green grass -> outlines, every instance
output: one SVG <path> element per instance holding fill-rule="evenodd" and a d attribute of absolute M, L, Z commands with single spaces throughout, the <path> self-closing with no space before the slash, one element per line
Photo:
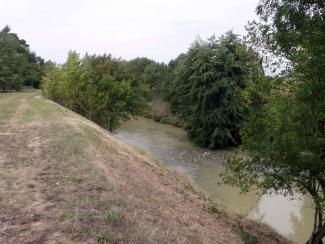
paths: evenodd
<path fill-rule="evenodd" d="M 211 213 L 215 215 L 217 215 L 222 214 L 222 213 L 216 205 L 210 205 L 207 209 L 209 213 Z"/>
<path fill-rule="evenodd" d="M 106 231 L 107 232 L 95 233 L 94 234 L 94 239 L 98 242 L 96 243 L 108 244 L 112 244 L 119 243 L 123 242 L 123 238 L 119 237 L 121 236 L 116 236 L 116 235 L 110 232 Z"/>
<path fill-rule="evenodd" d="M 9 93 L 0 93 L 0 126 L 2 125 L 6 125 L 8 121 L 9 120 L 10 120 L 16 111 L 18 107 L 18 101 L 15 100 L 15 96 Z"/>
<path fill-rule="evenodd" d="M 105 211 L 104 218 L 107 224 L 109 224 L 113 226 L 118 226 L 123 222 L 122 217 L 119 212 L 117 212 L 113 210 L 110 210 L 106 212 Z"/>
<path fill-rule="evenodd" d="M 234 228 L 234 232 L 240 237 L 245 244 L 260 244 L 260 241 L 256 238 L 258 237 L 256 237 L 250 233 L 244 230 L 242 227 L 238 226 Z"/>

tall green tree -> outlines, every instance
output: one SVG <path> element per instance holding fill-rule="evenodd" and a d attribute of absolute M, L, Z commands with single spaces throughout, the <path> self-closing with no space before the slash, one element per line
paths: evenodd
<path fill-rule="evenodd" d="M 244 90 L 249 83 L 253 81 L 255 71 L 262 72 L 257 55 L 246 47 L 236 34 L 229 32 L 219 38 L 213 36 L 206 41 L 199 39 L 194 42 L 186 55 L 182 57 L 176 69 L 175 80 L 173 86 L 174 99 L 172 99 L 174 110 L 182 117 L 185 122 L 185 127 L 190 138 L 197 144 L 204 147 L 216 148 L 240 144 L 239 131 L 243 122 L 246 118 L 247 110 L 245 102 Z"/>
<path fill-rule="evenodd" d="M 262 0 L 257 8 L 257 12 L 260 17 L 260 22 L 253 22 L 248 25 L 249 36 L 248 38 L 252 46 L 263 53 L 266 61 L 273 57 L 271 65 L 275 64 L 284 71 L 277 72 L 275 77 L 264 79 L 264 86 L 255 86 L 251 91 L 250 98 L 252 106 L 251 116 L 242 133 L 244 147 L 249 153 L 249 157 L 235 159 L 228 164 L 228 169 L 224 179 L 228 183 L 239 186 L 244 190 L 256 186 L 265 193 L 272 192 L 291 195 L 297 191 L 303 194 L 307 194 L 313 199 L 315 206 L 314 228 L 308 243 L 322 244 L 322 239 L 325 235 L 324 213 L 325 209 L 325 2 L 309 0 Z"/>
<path fill-rule="evenodd" d="M 1 30 L 0 35 L 0 91 L 6 92 L 13 90 L 19 90 L 24 82 L 24 75 L 23 75 L 28 64 L 27 58 L 25 54 L 25 46 L 17 40 L 17 38 L 10 33 L 10 29 L 7 25 L 5 28 Z"/>
<path fill-rule="evenodd" d="M 10 28 L 7 25 L 0 33 L 0 90 L 5 92 L 8 91 L 16 91 L 20 89 L 22 85 L 32 86 L 39 89 L 43 73 L 43 68 L 44 60 L 40 57 L 38 57 L 35 53 L 30 51 L 29 47 L 25 40 L 19 38 L 17 34 L 11 32 Z"/>
<path fill-rule="evenodd" d="M 87 55 L 83 58 L 79 57 L 78 53 L 70 51 L 67 60 L 62 66 L 53 66 L 47 70 L 44 78 L 43 91 L 46 96 L 67 107 L 81 114 L 91 120 L 112 131 L 116 129 L 121 120 L 125 120 L 142 112 L 145 107 L 145 100 L 146 90 L 143 85 L 132 82 L 128 75 L 124 65 L 124 61 L 113 58 L 109 55 Z"/>

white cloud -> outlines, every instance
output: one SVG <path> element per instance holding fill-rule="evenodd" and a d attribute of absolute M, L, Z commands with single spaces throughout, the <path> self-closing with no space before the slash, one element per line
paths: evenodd
<path fill-rule="evenodd" d="M 185 52 L 197 35 L 205 37 L 215 34 L 220 35 L 230 29 L 234 29 L 235 33 L 244 34 L 244 27 L 248 20 L 255 18 L 254 10 L 258 0 L 230 0 L 226 1 L 216 0 L 127 0 L 58 0 L 54 1 L 34 0 L 0 0 L 0 28 L 7 24 L 21 37 L 27 40 L 33 50 L 47 59 L 63 62 L 69 49 L 74 49 L 81 53 L 100 53 L 109 52 L 118 57 L 129 59 L 139 56 L 144 56 L 166 62 L 175 57 L 181 52 Z"/>

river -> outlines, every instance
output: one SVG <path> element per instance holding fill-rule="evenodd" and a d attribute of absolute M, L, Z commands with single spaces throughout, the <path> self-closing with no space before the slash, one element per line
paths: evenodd
<path fill-rule="evenodd" d="M 241 194 L 237 188 L 232 187 L 218 183 L 220 182 L 220 175 L 223 171 L 223 165 L 229 155 L 233 155 L 234 150 L 212 150 L 200 148 L 192 144 L 187 137 L 183 129 L 168 125 L 161 124 L 145 118 L 139 117 L 137 120 L 133 119 L 123 123 L 117 134 L 118 137 L 127 143 L 147 152 L 170 168 L 178 171 L 187 176 L 197 188 L 203 191 L 217 202 L 237 212 L 245 215 L 250 218 L 266 223 L 271 226 L 277 231 L 292 240 L 296 243 L 301 244 L 305 243 L 312 230 L 313 216 L 312 204 L 309 198 L 305 196 L 296 195 L 295 199 L 288 199 L 280 195 L 275 195 L 271 196 L 267 195 L 259 196 L 253 193 Z"/>

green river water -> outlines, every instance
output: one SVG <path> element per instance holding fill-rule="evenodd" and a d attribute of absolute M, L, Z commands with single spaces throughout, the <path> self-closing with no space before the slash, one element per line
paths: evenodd
<path fill-rule="evenodd" d="M 123 123 L 117 134 L 118 137 L 127 143 L 147 152 L 170 168 L 178 171 L 187 176 L 195 186 L 207 194 L 217 202 L 237 212 L 245 215 L 253 219 L 264 222 L 271 226 L 277 231 L 295 242 L 300 244 L 305 243 L 311 231 L 313 220 L 313 211 L 311 202 L 308 197 L 298 195 L 291 200 L 279 195 L 268 195 L 260 196 L 252 193 L 244 194 L 240 194 L 238 189 L 224 185 L 219 185 L 220 179 L 220 175 L 223 171 L 223 165 L 226 161 L 227 157 L 235 152 L 228 150 L 211 150 L 200 148 L 192 144 L 188 139 L 183 129 L 168 125 L 164 125 L 145 118 L 140 117 L 137 120 L 133 119 Z"/>

